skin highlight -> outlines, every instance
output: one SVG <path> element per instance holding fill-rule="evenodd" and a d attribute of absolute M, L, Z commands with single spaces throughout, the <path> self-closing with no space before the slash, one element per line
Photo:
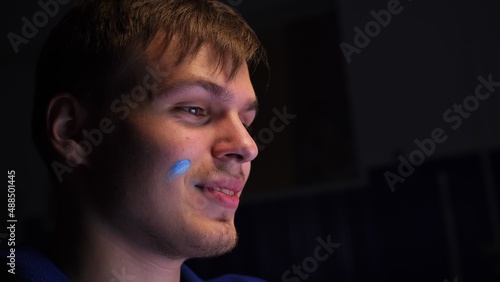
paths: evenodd
<path fill-rule="evenodd" d="M 167 180 L 170 181 L 179 176 L 185 173 L 189 168 L 191 164 L 192 163 L 188 160 L 181 160 L 177 162 L 168 170 L 167 175 Z"/>

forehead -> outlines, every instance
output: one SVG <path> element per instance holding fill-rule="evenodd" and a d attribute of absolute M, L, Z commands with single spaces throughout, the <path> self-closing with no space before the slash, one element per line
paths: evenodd
<path fill-rule="evenodd" d="M 147 64 L 153 67 L 159 69 L 162 75 L 159 90 L 182 84 L 193 82 L 207 82 L 206 85 L 215 85 L 226 90 L 231 93 L 238 93 L 238 96 L 243 96 L 255 99 L 255 93 L 251 82 L 247 64 L 245 63 L 240 66 L 234 74 L 230 73 L 233 67 L 231 58 L 221 58 L 214 50 L 211 45 L 207 44 L 202 45 L 195 54 L 190 55 L 179 61 L 179 51 L 174 39 L 167 47 L 163 42 L 162 34 L 160 32 L 152 42 L 146 51 Z"/>

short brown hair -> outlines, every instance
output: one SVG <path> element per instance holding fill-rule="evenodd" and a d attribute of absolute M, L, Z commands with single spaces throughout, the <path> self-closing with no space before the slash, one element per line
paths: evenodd
<path fill-rule="evenodd" d="M 179 52 L 174 60 L 178 63 L 187 57 L 197 53 L 203 44 L 210 44 L 222 64 L 227 63 L 225 59 L 230 57 L 231 77 L 243 63 L 255 65 L 265 60 L 265 52 L 255 34 L 240 14 L 230 7 L 214 0 L 80 0 L 52 31 L 41 52 L 37 66 L 34 104 L 32 123 L 32 133 L 35 144 L 45 161 L 50 161 L 44 114 L 52 96 L 61 92 L 69 92 L 79 99 L 96 103 L 105 103 L 109 96 L 117 93 L 116 85 L 127 76 L 131 75 L 130 68 L 138 60 L 145 59 L 140 57 L 160 30 L 165 32 L 164 44 L 168 45 L 175 37 Z"/>

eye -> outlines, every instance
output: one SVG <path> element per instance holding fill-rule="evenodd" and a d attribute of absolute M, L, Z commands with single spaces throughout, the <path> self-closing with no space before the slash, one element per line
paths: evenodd
<path fill-rule="evenodd" d="M 179 110 L 184 111 L 194 116 L 200 117 L 207 116 L 207 110 L 204 109 L 199 107 L 193 106 L 183 106 L 185 107 L 180 107 L 178 108 Z"/>

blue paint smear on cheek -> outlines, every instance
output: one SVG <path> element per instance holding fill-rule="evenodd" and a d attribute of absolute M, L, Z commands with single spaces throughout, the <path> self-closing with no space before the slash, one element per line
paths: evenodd
<path fill-rule="evenodd" d="M 187 172 L 191 164 L 190 160 L 181 160 L 177 162 L 169 169 L 169 170 L 167 174 L 167 180 L 172 180 L 178 177 Z"/>

